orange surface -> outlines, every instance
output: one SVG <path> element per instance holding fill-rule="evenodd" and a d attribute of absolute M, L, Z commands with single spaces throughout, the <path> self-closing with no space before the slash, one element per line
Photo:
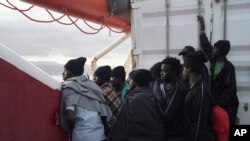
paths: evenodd
<path fill-rule="evenodd" d="M 60 13 L 68 13 L 68 15 L 78 18 L 84 19 L 93 22 L 100 24 L 102 24 L 104 21 L 107 26 L 118 29 L 125 32 L 129 32 L 131 27 L 130 21 L 125 18 L 122 17 L 117 15 L 113 15 L 109 17 L 110 13 L 108 9 L 107 2 L 107 0 L 22 0 L 22 1 L 26 2 L 52 10 L 56 11 Z"/>

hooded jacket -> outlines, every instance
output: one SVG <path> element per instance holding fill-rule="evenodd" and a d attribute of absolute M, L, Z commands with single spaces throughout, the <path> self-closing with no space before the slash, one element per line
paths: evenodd
<path fill-rule="evenodd" d="M 184 109 L 185 127 L 185 140 L 188 141 L 213 141 L 214 139 L 213 131 L 212 126 L 212 119 L 213 101 L 212 96 L 206 83 L 202 82 L 202 80 L 201 80 L 197 82 L 196 82 L 194 86 L 192 86 L 185 99 Z"/>
<path fill-rule="evenodd" d="M 179 78 L 175 78 L 173 82 L 173 86 L 171 88 L 167 89 L 164 81 L 159 79 L 156 80 L 157 84 L 154 84 L 154 92 L 157 96 L 158 98 L 157 103 L 158 109 L 161 114 L 166 133 L 168 138 L 173 138 L 184 137 L 184 129 L 183 131 L 184 125 L 184 103 L 186 95 L 188 91 L 181 80 Z"/>
<path fill-rule="evenodd" d="M 219 74 L 215 77 L 214 76 L 214 75 L 216 60 L 213 59 L 211 53 L 212 55 L 212 46 L 209 42 L 207 38 L 206 34 L 201 34 L 200 37 L 201 43 L 201 47 L 204 52 L 208 58 L 211 64 L 211 69 L 210 67 L 211 73 L 211 88 L 212 96 L 213 94 L 215 100 L 215 104 L 216 104 L 220 106 L 224 109 L 225 109 L 228 114 L 230 122 L 230 124 L 235 124 L 239 102 L 237 95 L 237 89 L 236 82 L 235 69 L 232 63 L 226 59 L 224 62 L 224 66 Z"/>

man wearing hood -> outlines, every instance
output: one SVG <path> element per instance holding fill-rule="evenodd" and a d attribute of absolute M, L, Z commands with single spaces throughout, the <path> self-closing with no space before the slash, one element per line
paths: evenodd
<path fill-rule="evenodd" d="M 209 42 L 208 39 L 205 33 L 205 26 L 204 22 L 203 17 L 199 16 L 200 27 L 201 31 L 200 36 L 200 40 L 202 51 L 204 52 L 211 64 L 211 80 L 211 91 L 213 95 L 215 100 L 215 104 L 225 109 L 228 114 L 231 126 L 232 124 L 233 126 L 236 122 L 237 110 L 238 110 L 239 102 L 237 95 L 237 90 L 236 81 L 235 70 L 234 66 L 226 57 L 230 50 L 230 42 L 227 40 L 220 40 L 216 42 L 213 47 Z"/>
<path fill-rule="evenodd" d="M 70 60 L 66 63 L 64 67 L 65 69 L 63 73 L 63 80 L 61 101 L 60 110 L 60 121 L 62 128 L 71 134 L 72 141 L 101 141 L 105 140 L 104 128 L 101 117 L 105 117 L 110 120 L 112 113 L 105 99 L 99 86 L 97 86 L 94 82 L 89 80 L 84 74 L 83 76 L 84 69 L 84 65 L 87 58 L 81 57 L 79 58 Z"/>
<path fill-rule="evenodd" d="M 166 139 L 163 125 L 162 124 L 160 115 L 157 111 L 157 107 L 155 103 L 153 92 L 149 85 L 152 79 L 151 74 L 148 70 L 141 69 L 134 71 L 131 77 L 130 83 L 132 90 L 128 93 L 124 103 L 122 107 L 116 123 L 114 127 L 111 131 L 109 136 L 107 140 L 110 141 L 166 141 Z"/>

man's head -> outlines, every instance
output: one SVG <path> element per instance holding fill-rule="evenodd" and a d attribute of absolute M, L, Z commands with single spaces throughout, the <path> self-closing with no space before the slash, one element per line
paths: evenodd
<path fill-rule="evenodd" d="M 180 51 L 179 56 L 182 55 L 183 61 L 185 61 L 186 56 L 190 53 L 195 52 L 195 51 L 194 47 L 190 46 L 185 46 L 181 52 Z"/>
<path fill-rule="evenodd" d="M 171 82 L 176 76 L 180 76 L 182 71 L 182 67 L 180 63 L 180 60 L 177 59 L 172 57 L 168 57 L 166 58 L 162 61 L 161 70 L 161 79 L 162 79 L 167 82 Z"/>
<path fill-rule="evenodd" d="M 132 82 L 134 82 L 134 86 L 135 85 L 138 87 L 149 87 L 150 83 L 152 80 L 151 72 L 147 70 L 143 69 L 139 69 L 135 71 L 131 76 Z"/>
<path fill-rule="evenodd" d="M 130 90 L 134 89 L 135 87 L 135 83 L 132 78 L 134 78 L 135 72 L 138 70 L 134 70 L 130 72 L 126 81 L 128 84 L 130 88 Z"/>
<path fill-rule="evenodd" d="M 212 57 L 216 59 L 217 59 L 222 56 L 224 57 L 229 53 L 230 49 L 230 42 L 227 40 L 221 40 L 217 41 L 214 45 L 214 47 L 212 51 Z"/>
<path fill-rule="evenodd" d="M 152 75 L 153 79 L 160 78 L 161 76 L 160 77 L 161 69 L 162 62 L 159 62 L 155 64 L 150 68 L 150 71 Z"/>
<path fill-rule="evenodd" d="M 119 87 L 121 87 L 121 85 L 124 85 L 125 81 L 126 74 L 125 70 L 123 66 L 119 66 L 117 67 L 116 67 L 112 70 L 111 77 L 110 81 L 112 85 L 114 88 Z"/>
<path fill-rule="evenodd" d="M 86 60 L 86 58 L 84 57 L 78 57 L 80 58 L 70 60 L 64 65 L 63 80 L 66 80 L 72 77 L 78 76 L 82 75 L 84 71 L 84 67 Z"/>
<path fill-rule="evenodd" d="M 183 73 L 183 79 L 185 80 L 189 80 L 191 72 L 192 73 L 196 73 L 201 75 L 203 70 L 202 68 L 204 64 L 207 60 L 204 55 L 201 51 L 196 51 L 196 52 L 188 54 L 186 57 L 186 59 L 183 65 L 184 66 Z"/>
<path fill-rule="evenodd" d="M 94 74 L 94 79 L 93 79 L 97 85 L 101 86 L 102 85 L 105 83 L 110 81 L 111 73 L 111 67 L 107 65 L 106 66 L 102 66 L 97 69 Z"/>

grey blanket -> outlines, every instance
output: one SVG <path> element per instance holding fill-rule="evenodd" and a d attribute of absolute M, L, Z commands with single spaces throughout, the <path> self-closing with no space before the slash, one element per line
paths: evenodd
<path fill-rule="evenodd" d="M 86 109 L 92 111 L 97 112 L 102 116 L 107 117 L 107 120 L 111 119 L 112 113 L 103 95 L 100 87 L 96 85 L 93 81 L 89 80 L 85 75 L 81 75 L 81 76 L 74 77 L 67 80 L 63 83 L 62 88 L 61 102 L 60 109 L 60 123 L 63 129 L 69 132 L 71 131 L 68 121 L 65 114 L 65 108 L 71 106 L 78 106 Z"/>

